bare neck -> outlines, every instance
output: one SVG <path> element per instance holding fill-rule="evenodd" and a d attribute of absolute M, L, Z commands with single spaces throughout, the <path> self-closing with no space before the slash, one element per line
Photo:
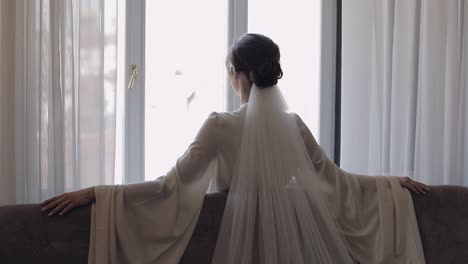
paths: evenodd
<path fill-rule="evenodd" d="M 249 97 L 252 85 L 252 83 L 250 82 L 243 82 L 240 90 L 240 94 L 241 104 L 244 104 L 248 102 L 249 101 Z"/>

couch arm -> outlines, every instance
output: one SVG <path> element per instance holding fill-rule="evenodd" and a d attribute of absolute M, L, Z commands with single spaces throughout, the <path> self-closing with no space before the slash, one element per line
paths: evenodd
<path fill-rule="evenodd" d="M 419 195 L 412 193 L 412 196 L 425 256 L 427 263 L 468 263 L 468 188 L 459 186 L 430 186 L 431 190 L 427 195 Z"/>
<path fill-rule="evenodd" d="M 58 216 L 48 217 L 46 213 L 40 212 L 40 205 L 36 204 L 26 204 L 28 205 L 5 206 L 0 207 L 0 263 L 9 263 L 13 264 L 18 263 L 87 263 L 90 226 L 90 220 L 91 206 L 87 206 L 75 209 L 64 216 Z"/>

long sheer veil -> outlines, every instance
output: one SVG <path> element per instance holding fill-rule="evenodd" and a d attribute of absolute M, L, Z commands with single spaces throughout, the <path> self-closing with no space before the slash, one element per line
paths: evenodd
<path fill-rule="evenodd" d="M 311 162 L 300 133 L 296 116 L 289 112 L 283 96 L 277 86 L 261 89 L 253 85 L 250 94 L 239 153 L 238 163 L 231 182 L 229 194 L 212 263 L 217 264 L 245 264 L 328 263 L 354 263 L 348 252 L 345 240 L 339 229 L 320 189 L 320 180 Z"/>

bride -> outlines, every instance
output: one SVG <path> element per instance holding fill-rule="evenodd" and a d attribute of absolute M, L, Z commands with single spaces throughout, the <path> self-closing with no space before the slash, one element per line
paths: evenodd
<path fill-rule="evenodd" d="M 207 191 L 230 191 L 212 263 L 250 263 L 254 264 L 319 263 L 424 263 L 424 256 L 409 189 L 421 195 L 429 191 L 428 187 L 407 177 L 379 177 L 351 174 L 342 170 L 329 160 L 299 116 L 289 112 L 277 84 L 283 74 L 280 64 L 280 52 L 278 46 L 268 37 L 258 34 L 246 34 L 232 45 L 226 61 L 232 87 L 241 98 L 242 106 L 234 112 L 212 113 L 204 123 L 194 141 L 167 174 L 153 181 L 123 185 L 103 185 L 63 194 L 43 202 L 43 211 L 49 211 L 49 215 L 62 215 L 77 207 L 92 203 L 91 231 L 88 263 L 178 263 L 191 237 Z"/>

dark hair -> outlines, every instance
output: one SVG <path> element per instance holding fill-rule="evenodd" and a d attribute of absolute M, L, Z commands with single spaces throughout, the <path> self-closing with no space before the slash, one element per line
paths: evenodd
<path fill-rule="evenodd" d="M 235 41 L 230 49 L 227 59 L 227 62 L 232 64 L 234 72 L 245 72 L 252 82 L 260 88 L 270 87 L 278 83 L 278 79 L 282 78 L 283 74 L 280 63 L 280 53 L 278 45 L 273 42 L 270 38 L 260 34 L 244 34 L 239 40 Z"/>

